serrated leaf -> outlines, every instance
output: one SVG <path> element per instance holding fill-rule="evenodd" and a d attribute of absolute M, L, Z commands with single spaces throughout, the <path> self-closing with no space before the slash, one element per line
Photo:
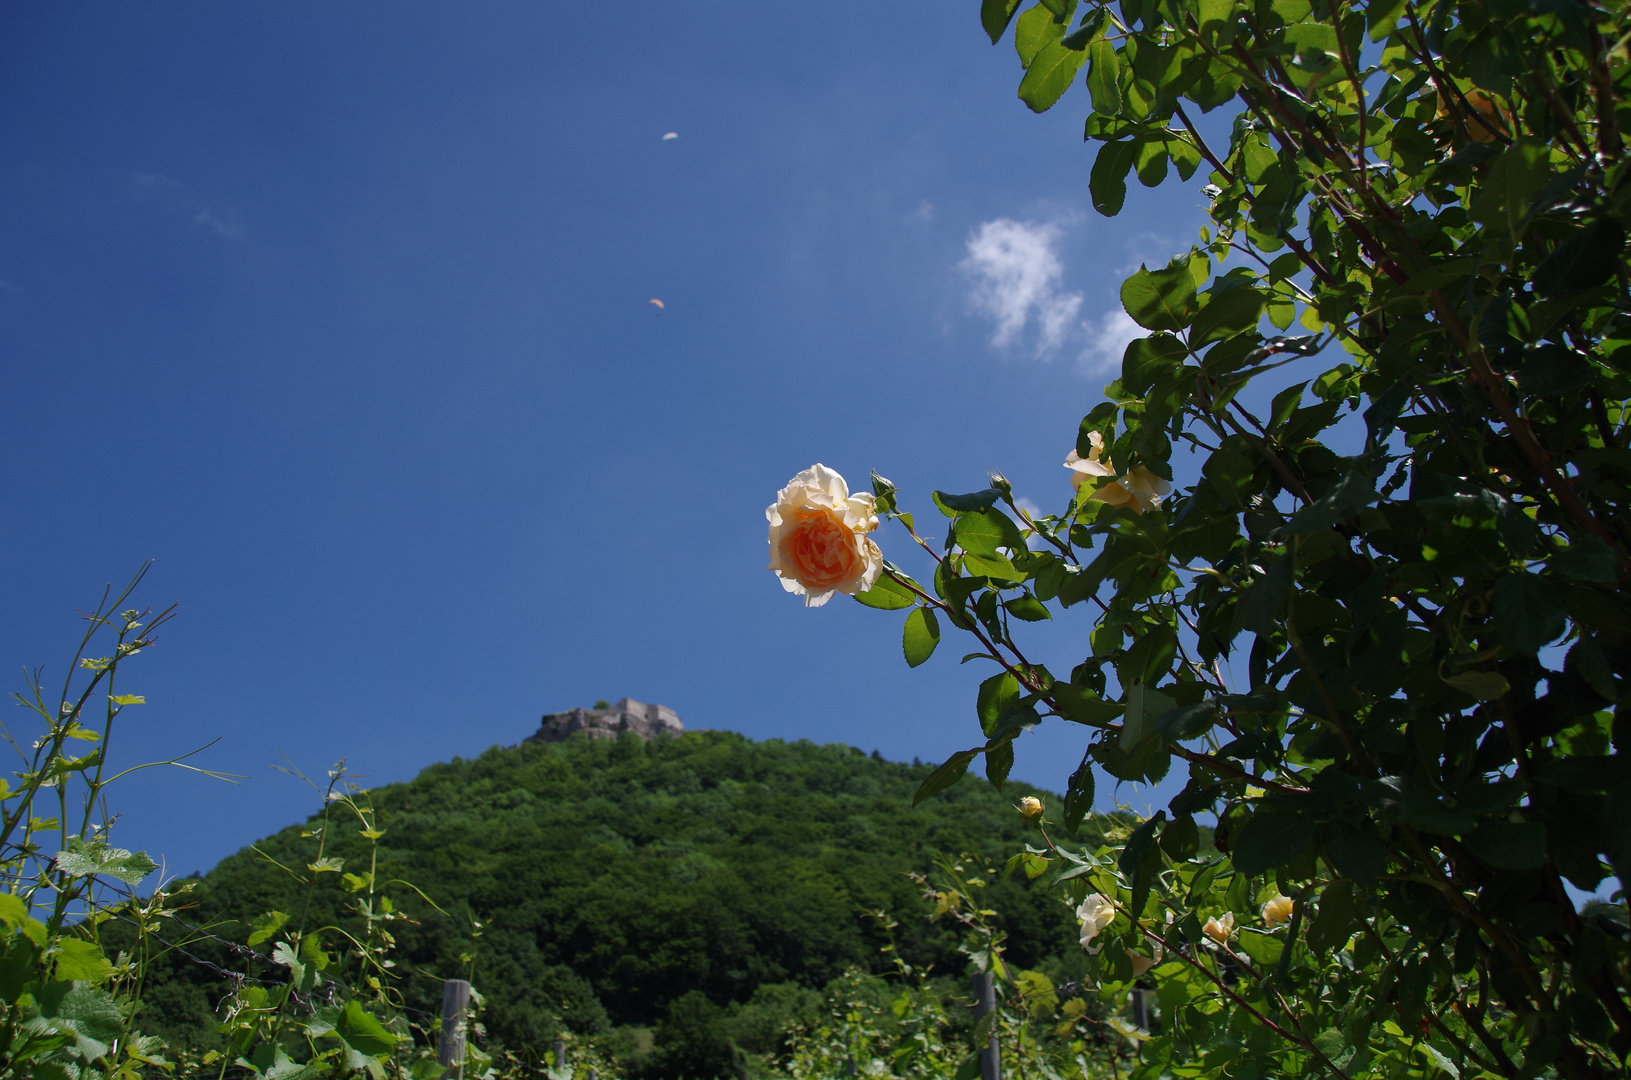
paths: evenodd
<path fill-rule="evenodd" d="M 70 837 L 67 848 L 56 856 L 55 863 L 59 871 L 71 877 L 86 877 L 96 875 L 107 875 L 134 886 L 158 867 L 145 853 L 110 847 L 105 841 L 98 840 L 87 843 L 76 837 Z"/>
<path fill-rule="evenodd" d="M 896 610 L 910 607 L 918 602 L 918 597 L 908 588 L 887 574 L 881 574 L 872 588 L 854 595 L 853 599 L 857 602 L 869 607 L 885 610 Z"/>
<path fill-rule="evenodd" d="M 1042 113 L 1051 108 L 1071 85 L 1087 56 L 1086 52 L 1067 47 L 1063 42 L 1055 40 L 1043 47 L 1028 67 L 1018 89 L 1018 96 L 1033 112 Z"/>
<path fill-rule="evenodd" d="M 254 948 L 272 937 L 287 923 L 289 915 L 274 910 L 252 919 L 250 924 L 251 932 L 247 939 L 247 945 Z"/>
<path fill-rule="evenodd" d="M 145 703 L 145 697 L 138 695 L 127 694 L 125 695 L 110 695 L 109 700 L 114 704 L 120 706 L 125 706 Z"/>
<path fill-rule="evenodd" d="M 1195 282 L 1186 264 L 1152 272 L 1143 266 L 1121 284 L 1120 297 L 1126 313 L 1140 325 L 1151 330 L 1178 330 L 1188 325 L 1197 307 Z"/>
<path fill-rule="evenodd" d="M 1121 71 L 1120 61 L 1113 43 L 1103 38 L 1099 38 L 1091 43 L 1086 50 L 1089 62 L 1087 81 L 1094 112 L 1109 116 L 1115 116 L 1121 109 L 1120 79 Z"/>
<path fill-rule="evenodd" d="M 1543 295 L 1552 296 L 1567 295 L 1583 291 L 1608 280 L 1614 276 L 1625 246 L 1625 229 L 1614 220 L 1599 220 L 1588 224 L 1559 245 L 1537 266 L 1532 278 L 1535 289 Z"/>
<path fill-rule="evenodd" d="M 985 753 L 987 779 L 1000 793 L 1012 768 L 1014 760 L 1014 753 L 1011 739 L 1004 739 L 987 747 Z"/>
<path fill-rule="evenodd" d="M 919 666 L 931 657 L 940 642 L 940 630 L 935 612 L 926 607 L 917 607 L 907 616 L 903 629 L 903 654 L 910 668 Z"/>
<path fill-rule="evenodd" d="M 56 978 L 66 981 L 101 983 L 113 972 L 113 966 L 95 943 L 79 938 L 68 937 L 58 940 L 55 958 Z"/>

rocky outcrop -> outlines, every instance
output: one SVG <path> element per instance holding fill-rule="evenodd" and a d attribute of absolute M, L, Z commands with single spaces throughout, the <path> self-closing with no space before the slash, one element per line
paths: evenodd
<path fill-rule="evenodd" d="M 605 708 L 577 709 L 543 716 L 539 730 L 524 742 L 559 742 L 579 733 L 587 738 L 616 739 L 628 731 L 648 741 L 661 735 L 676 735 L 684 731 L 683 724 L 672 710 L 663 705 L 643 703 L 626 697 Z"/>

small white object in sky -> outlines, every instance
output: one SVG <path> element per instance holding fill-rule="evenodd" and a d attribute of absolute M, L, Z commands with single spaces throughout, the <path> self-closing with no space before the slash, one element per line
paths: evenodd
<path fill-rule="evenodd" d="M 662 300 L 654 298 L 648 301 L 649 304 L 654 305 L 660 309 L 665 309 L 666 306 Z"/>
<path fill-rule="evenodd" d="M 661 137 L 662 141 L 671 141 L 678 138 L 678 134 L 675 132 L 668 132 Z"/>
<path fill-rule="evenodd" d="M 1036 325 L 1036 353 L 1040 358 L 1060 348 L 1070 336 L 1080 333 L 1078 313 L 1084 299 L 1080 293 L 1068 292 L 1062 287 L 1064 266 L 1055 248 L 1064 230 L 1056 223 L 1019 222 L 1005 217 L 982 223 L 967 242 L 968 256 L 958 265 L 972 280 L 971 300 L 974 310 L 991 318 L 995 324 L 990 344 L 1001 350 L 1017 344 L 1031 322 Z"/>

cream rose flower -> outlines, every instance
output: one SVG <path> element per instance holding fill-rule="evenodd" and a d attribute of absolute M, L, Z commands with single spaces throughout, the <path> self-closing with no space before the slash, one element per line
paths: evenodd
<path fill-rule="evenodd" d="M 1220 917 L 1209 918 L 1203 927 L 1203 932 L 1211 939 L 1219 944 L 1225 944 L 1233 932 L 1235 921 L 1232 913 L 1226 913 Z"/>
<path fill-rule="evenodd" d="M 1039 798 L 1032 796 L 1026 796 L 1021 799 L 1018 806 L 1019 813 L 1027 820 L 1035 820 L 1041 817 L 1044 811 L 1043 804 Z"/>
<path fill-rule="evenodd" d="M 1109 899 L 1097 892 L 1088 895 L 1076 910 L 1076 915 L 1081 924 L 1080 940 L 1083 947 L 1091 952 L 1097 951 L 1091 947 L 1092 941 L 1116 918 L 1116 909 Z"/>
<path fill-rule="evenodd" d="M 871 493 L 851 495 L 843 476 L 819 463 L 795 476 L 765 511 L 769 522 L 770 570 L 777 574 L 785 591 L 804 596 L 806 607 L 821 607 L 835 592 L 851 595 L 871 589 L 882 572 L 882 555 L 877 545 L 866 535 L 878 527 L 875 499 Z"/>
<path fill-rule="evenodd" d="M 1170 483 L 1140 465 L 1132 469 L 1129 473 L 1098 489 L 1090 496 L 1091 500 L 1105 502 L 1112 506 L 1126 506 L 1138 513 L 1159 508 L 1165 496 L 1172 490 Z"/>
<path fill-rule="evenodd" d="M 1156 958 L 1145 955 L 1131 950 L 1127 950 L 1127 955 L 1131 963 L 1134 977 L 1141 977 L 1157 962 Z"/>
<path fill-rule="evenodd" d="M 1103 449 L 1103 439 L 1099 432 L 1089 432 L 1091 447 L 1089 458 L 1083 460 L 1073 448 L 1069 453 L 1064 463 L 1065 467 L 1072 470 L 1071 481 L 1074 489 L 1080 489 L 1083 484 L 1094 478 L 1114 475 L 1114 468 L 1109 462 L 1100 460 Z"/>
<path fill-rule="evenodd" d="M 1261 906 L 1261 915 L 1264 921 L 1272 926 L 1281 924 L 1289 921 L 1293 915 L 1295 904 L 1293 900 L 1282 895 L 1276 894 Z"/>

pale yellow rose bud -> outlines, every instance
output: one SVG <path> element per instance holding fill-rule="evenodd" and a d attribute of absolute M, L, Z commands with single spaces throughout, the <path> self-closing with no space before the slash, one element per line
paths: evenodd
<path fill-rule="evenodd" d="M 1129 950 L 1127 954 L 1132 966 L 1134 977 L 1141 977 L 1157 962 L 1154 958 Z"/>
<path fill-rule="evenodd" d="M 1293 900 L 1282 895 L 1277 894 L 1262 905 L 1261 914 L 1264 921 L 1270 925 L 1278 925 L 1289 921 L 1292 916 L 1295 904 Z"/>
<path fill-rule="evenodd" d="M 1034 821 L 1040 819 L 1045 809 L 1040 799 L 1033 796 L 1026 796 L 1021 799 L 1018 806 L 1019 813 L 1028 821 Z"/>
<path fill-rule="evenodd" d="M 1209 918 L 1203 927 L 1203 932 L 1211 939 L 1219 944 L 1225 944 L 1233 932 L 1235 920 L 1232 913 L 1226 913 L 1220 917 Z"/>

